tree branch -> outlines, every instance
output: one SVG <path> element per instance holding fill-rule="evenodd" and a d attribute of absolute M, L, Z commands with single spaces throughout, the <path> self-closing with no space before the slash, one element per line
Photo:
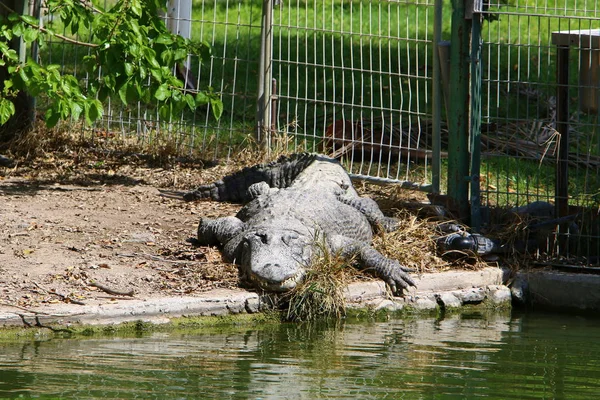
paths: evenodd
<path fill-rule="evenodd" d="M 19 19 L 26 24 L 30 26 L 35 29 L 37 29 L 46 34 L 60 39 L 66 42 L 86 47 L 95 48 L 99 47 L 99 45 L 91 43 L 83 42 L 68 37 L 60 34 L 55 33 L 46 29 L 41 26 L 34 24 L 28 22 L 19 15 Z M 0 2 L 0 6 L 7 11 L 12 13 L 16 13 L 16 11 L 9 7 L 3 2 Z"/>

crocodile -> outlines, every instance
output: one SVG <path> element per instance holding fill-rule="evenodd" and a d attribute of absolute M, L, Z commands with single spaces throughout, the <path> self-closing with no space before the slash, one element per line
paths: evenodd
<path fill-rule="evenodd" d="M 314 256 L 325 251 L 339 254 L 345 259 L 352 259 L 359 267 L 376 275 L 388 284 L 393 293 L 401 294 L 403 290 L 416 285 L 407 272 L 413 271 L 394 260 L 386 257 L 372 247 L 373 232 L 379 229 L 389 232 L 398 228 L 398 220 L 384 215 L 374 200 L 358 195 L 347 172 L 337 160 L 321 154 L 303 153 L 280 157 L 277 161 L 245 168 L 216 182 L 201 186 L 194 190 L 182 194 L 183 199 L 190 201 L 204 199 L 245 204 L 236 215 L 213 219 L 201 218 L 197 232 L 197 238 L 200 245 L 221 245 L 225 260 L 240 264 L 241 277 L 259 289 L 278 292 L 290 290 L 301 282 Z"/>

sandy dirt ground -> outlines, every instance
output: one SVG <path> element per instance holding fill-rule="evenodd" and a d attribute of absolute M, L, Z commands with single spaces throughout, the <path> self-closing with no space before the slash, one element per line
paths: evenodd
<path fill-rule="evenodd" d="M 239 205 L 206 202 L 190 203 L 161 197 L 158 188 L 192 188 L 203 179 L 196 167 L 151 168 L 94 161 L 69 169 L 57 168 L 54 162 L 0 169 L 0 306 L 34 307 L 60 302 L 88 304 L 130 298 L 144 298 L 200 293 L 216 288 L 238 287 L 238 271 L 235 266 L 222 262 L 220 251 L 214 248 L 194 246 L 193 240 L 200 216 L 219 216 L 235 213 Z M 132 296 L 110 294 L 97 286 Z"/>
<path fill-rule="evenodd" d="M 0 307 L 13 307 L 27 309 L 56 303 L 95 304 L 131 298 L 143 299 L 164 296 L 195 295 L 217 288 L 232 288 L 240 286 L 237 266 L 223 263 L 219 249 L 194 245 L 195 231 L 201 216 L 214 217 L 234 214 L 240 206 L 226 203 L 204 202 L 189 203 L 160 196 L 159 189 L 182 190 L 193 188 L 202 183 L 211 182 L 232 170 L 231 166 L 206 166 L 175 163 L 169 168 L 149 167 L 147 162 L 136 159 L 117 158 L 112 161 L 98 157 L 55 159 L 50 155 L 44 159 L 18 163 L 10 168 L 0 166 Z M 434 265 L 426 260 L 420 259 L 421 264 Z"/>

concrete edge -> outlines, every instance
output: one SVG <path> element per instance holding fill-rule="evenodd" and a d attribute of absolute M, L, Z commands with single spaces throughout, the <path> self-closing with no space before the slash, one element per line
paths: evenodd
<path fill-rule="evenodd" d="M 197 296 L 166 297 L 143 299 L 109 301 L 103 304 L 87 305 L 58 304 L 25 310 L 6 307 L 0 307 L 0 327 L 46 324 L 54 324 L 67 326 L 71 324 L 97 325 L 109 325 L 135 321 L 158 323 L 168 323 L 171 318 L 190 316 L 219 316 L 243 313 L 257 313 L 268 307 L 270 303 L 267 297 L 261 297 L 257 293 L 240 290 L 217 289 Z M 346 291 L 346 299 L 349 308 L 364 308 L 377 311 L 383 309 L 393 311 L 401 310 L 406 307 L 419 311 L 433 310 L 437 308 L 457 308 L 467 304 L 475 304 L 490 300 L 495 304 L 510 304 L 510 290 L 502 285 L 502 269 L 489 267 L 478 271 L 450 271 L 438 273 L 424 274 L 415 279 L 418 290 L 412 289 L 403 297 L 390 297 L 383 281 L 358 282 L 349 285 Z"/>
<path fill-rule="evenodd" d="M 554 310 L 568 310 L 590 312 L 600 311 L 600 275 L 580 272 L 572 273 L 548 269 L 517 272 L 511 285 L 512 294 L 516 301 L 533 307 L 550 308 Z"/>
<path fill-rule="evenodd" d="M 361 282 L 349 285 L 346 292 L 347 305 L 351 308 L 367 308 L 373 310 L 400 311 L 406 309 L 410 309 L 414 311 L 432 311 L 438 309 L 456 309 L 469 305 L 475 305 L 485 303 L 495 307 L 506 307 L 511 305 L 511 293 L 509 288 L 503 285 L 504 270 L 490 267 L 477 271 L 450 271 L 432 274 L 424 274 L 416 278 L 415 282 L 418 289 L 412 289 L 403 297 L 392 297 L 387 294 L 385 285 L 382 281 Z"/>

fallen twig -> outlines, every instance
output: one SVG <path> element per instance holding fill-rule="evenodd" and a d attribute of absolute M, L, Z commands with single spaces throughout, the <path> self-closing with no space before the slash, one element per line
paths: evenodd
<path fill-rule="evenodd" d="M 166 263 L 179 264 L 188 264 L 192 263 L 199 264 L 209 264 L 205 261 L 183 260 L 171 260 L 150 254 L 144 253 L 120 253 L 116 256 L 129 258 L 140 257 L 147 258 L 152 260 Z"/>
<path fill-rule="evenodd" d="M 134 290 L 131 290 L 127 292 L 112 289 L 102 285 L 96 282 L 92 281 L 89 285 L 97 288 L 107 293 L 112 295 L 125 296 L 133 297 L 134 295 Z"/>
<path fill-rule="evenodd" d="M 72 297 L 56 292 L 53 288 L 52 290 L 48 290 L 43 287 L 36 282 L 32 281 L 33 284 L 41 290 L 48 294 L 54 295 L 58 297 L 61 301 L 78 305 L 85 305 L 85 303 L 74 299 Z"/>

